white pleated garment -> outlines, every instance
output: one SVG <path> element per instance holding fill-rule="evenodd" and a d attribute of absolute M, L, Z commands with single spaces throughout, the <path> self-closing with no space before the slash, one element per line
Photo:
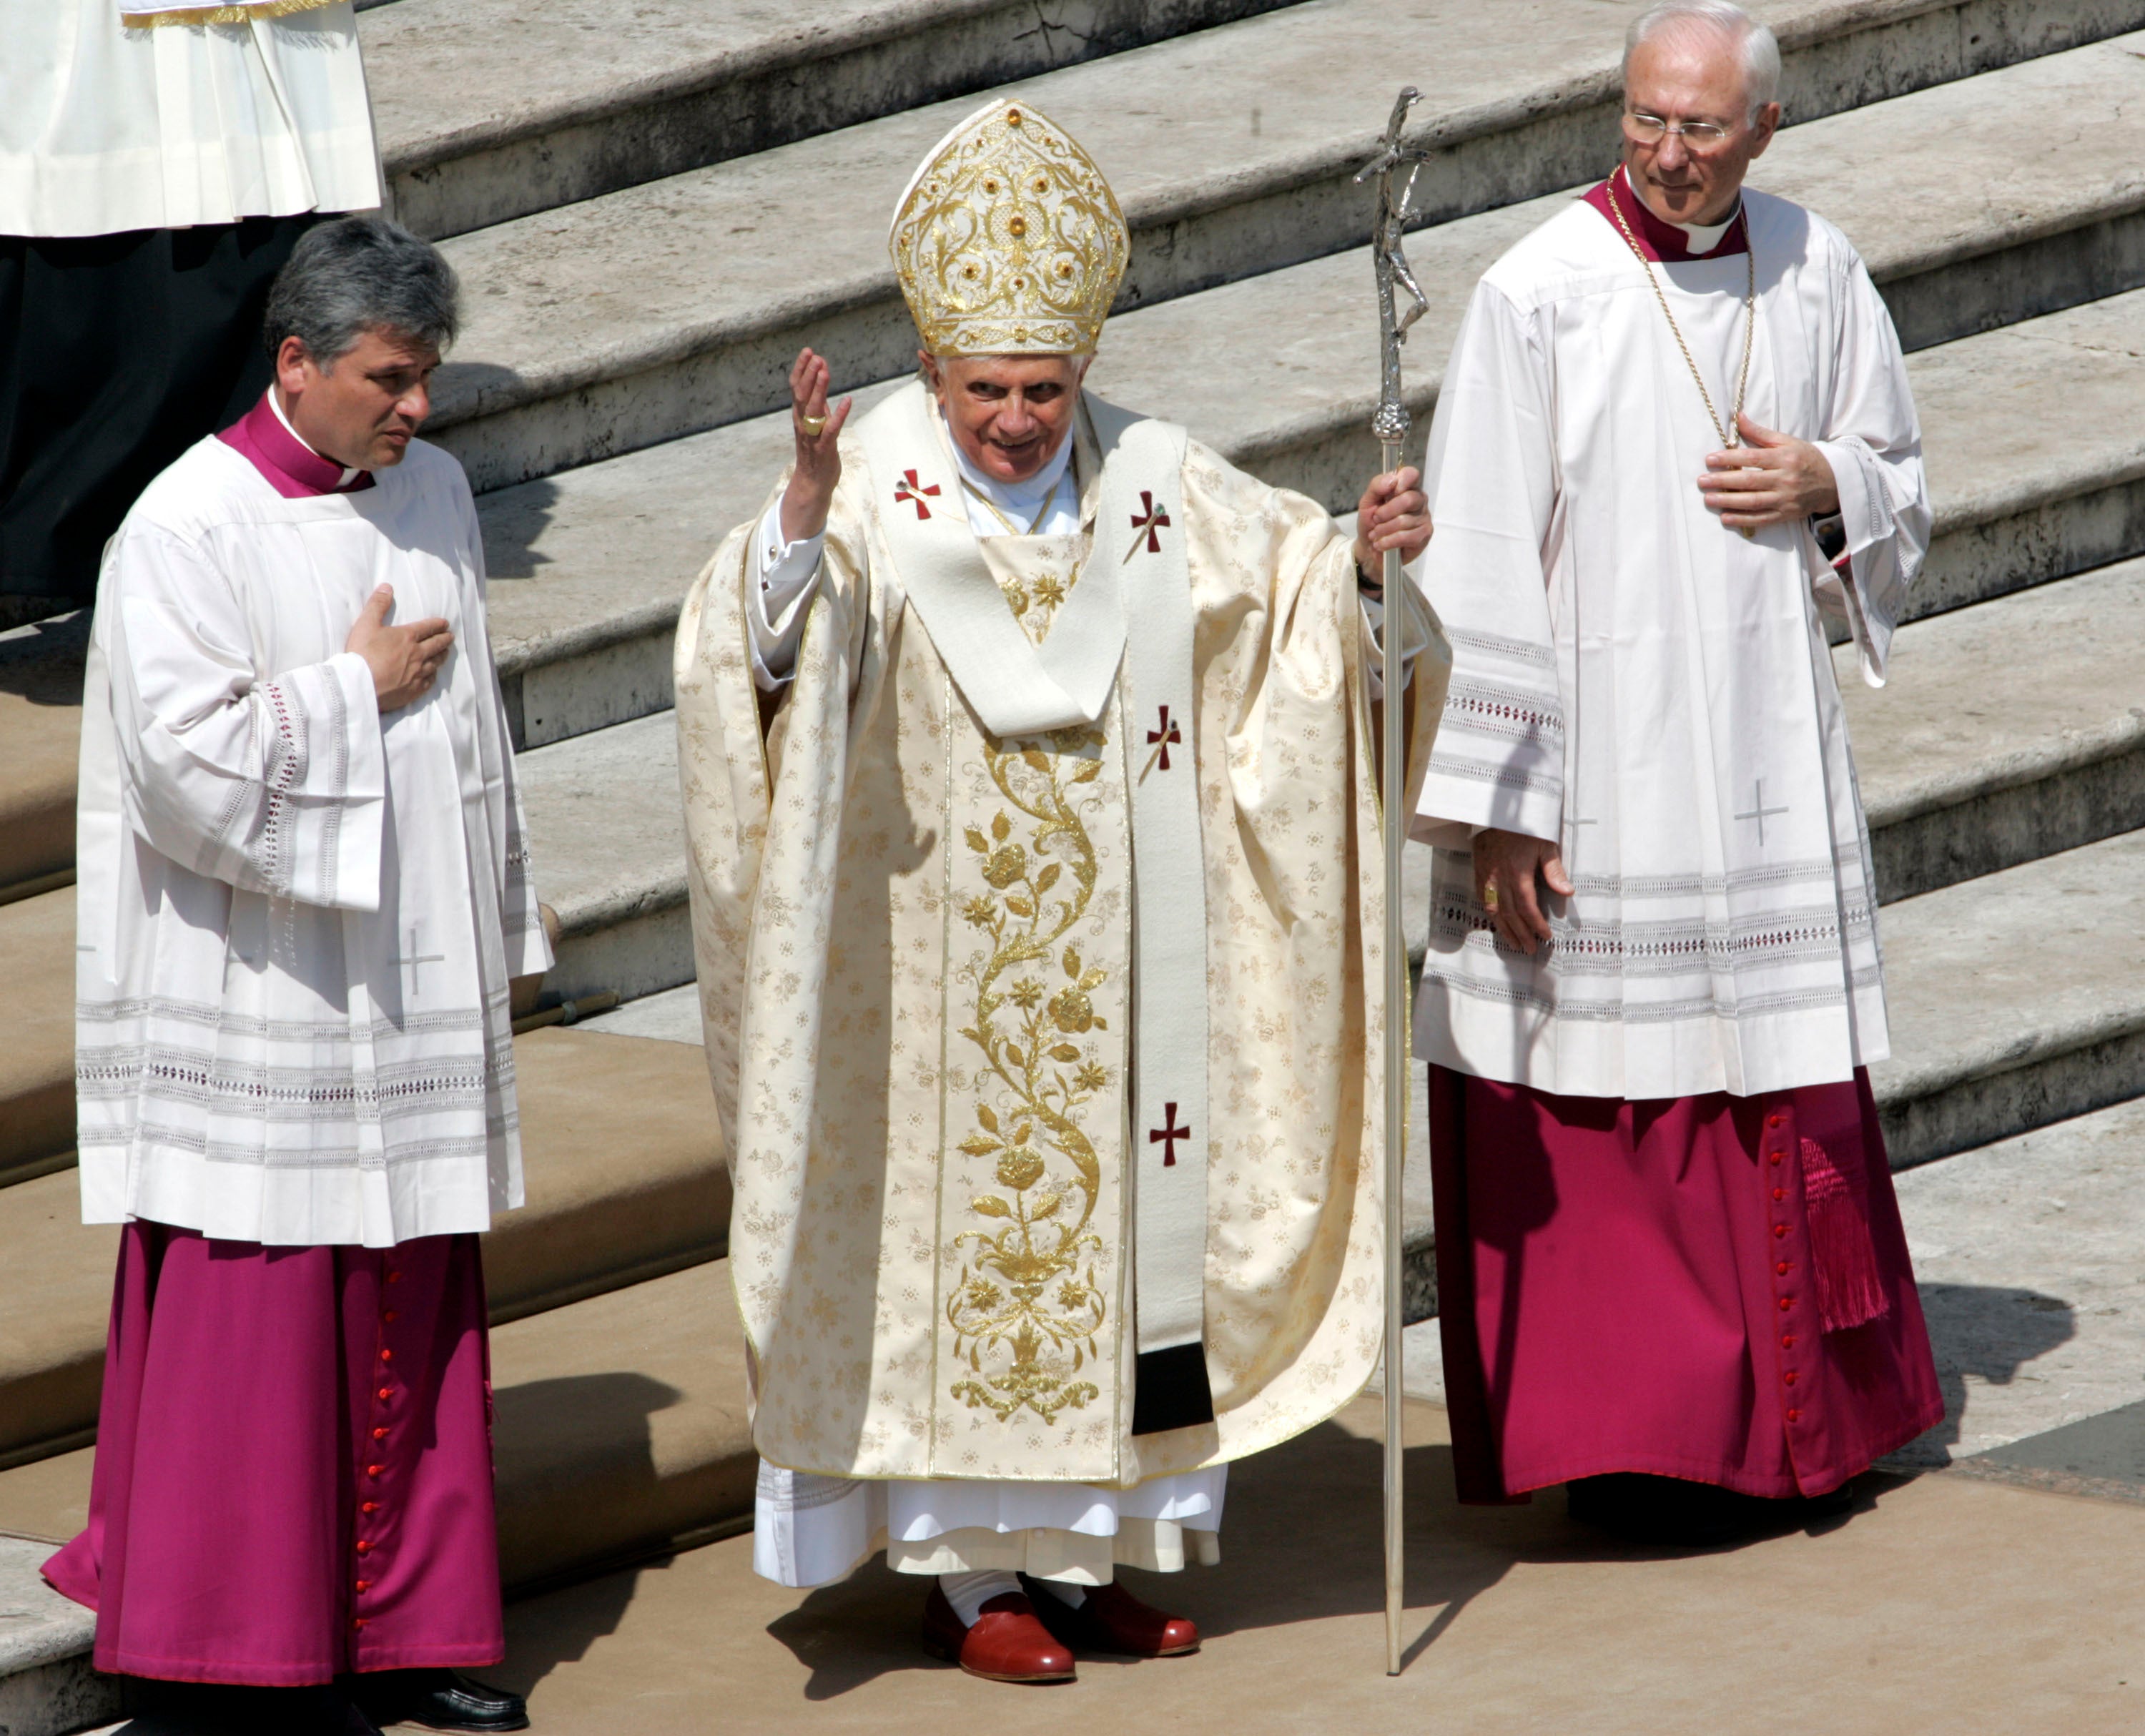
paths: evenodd
<path fill-rule="evenodd" d="M 68 236 L 232 222 L 245 216 L 375 209 L 382 202 L 381 169 L 351 0 L 282 17 L 226 25 L 123 26 L 116 0 L 0 0 L 0 236 Z"/>
<path fill-rule="evenodd" d="M 787 1587 L 806 1588 L 838 1581 L 882 1548 L 894 1570 L 923 1575 L 1001 1569 L 1080 1584 L 1107 1584 L 1118 1565 L 1163 1571 L 1217 1564 L 1227 1467 L 1218 1465 L 1119 1490 L 1075 1483 L 948 1480 L 861 1480 L 794 1472 L 762 1462 L 755 1495 L 754 1571 Z"/>

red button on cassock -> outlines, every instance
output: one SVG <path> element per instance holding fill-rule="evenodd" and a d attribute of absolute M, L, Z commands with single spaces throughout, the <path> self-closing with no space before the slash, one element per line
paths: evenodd
<path fill-rule="evenodd" d="M 1789 1232 L 1789 1227 L 1784 1224 L 1775 1224 L 1773 1227 L 1773 1233 L 1776 1239 L 1784 1239 Z"/>
<path fill-rule="evenodd" d="M 370 1589 L 371 1582 L 366 1579 L 361 1579 L 355 1581 L 355 1588 L 357 1593 L 362 1594 Z"/>
<path fill-rule="evenodd" d="M 361 1504 L 361 1511 L 365 1514 L 369 1515 L 376 1512 L 379 1510 L 380 1505 L 377 1501 L 367 1501 Z"/>
<path fill-rule="evenodd" d="M 1791 1263 L 1783 1261 L 1776 1264 L 1776 1275 L 1784 1276 L 1789 1274 L 1792 1269 Z"/>
<path fill-rule="evenodd" d="M 1768 1126 L 1776 1129 L 1783 1124 L 1784 1117 L 1780 1113 L 1775 1112 L 1768 1117 Z"/>
<path fill-rule="evenodd" d="M 1791 1386 L 1796 1383 L 1797 1375 L 1794 1370 L 1784 1372 L 1784 1381 L 1785 1385 Z"/>
<path fill-rule="evenodd" d="M 396 1284 L 401 1281 L 402 1275 L 399 1270 L 394 1270 L 387 1272 L 386 1276 L 386 1281 L 390 1284 Z"/>
<path fill-rule="evenodd" d="M 384 1363 L 388 1363 L 393 1361 L 393 1352 L 391 1348 L 382 1348 L 380 1353 L 380 1360 Z"/>
<path fill-rule="evenodd" d="M 356 1617 L 352 1619 L 352 1625 L 354 1629 L 361 1629 L 368 1624 L 368 1618 Z"/>
<path fill-rule="evenodd" d="M 390 1432 L 388 1428 L 382 1426 L 375 1428 L 371 1432 L 372 1438 L 376 1440 L 385 1439 Z"/>
<path fill-rule="evenodd" d="M 398 1319 L 398 1311 L 391 1309 L 385 1311 L 383 1317 L 384 1321 L 391 1324 Z"/>
<path fill-rule="evenodd" d="M 1780 1343 L 1783 1349 L 1792 1349 L 1796 1341 L 1793 1335 L 1784 1335 L 1780 1340 Z"/>
<path fill-rule="evenodd" d="M 1794 1408 L 1789 1408 L 1785 1413 L 1787 1420 L 1791 1423 L 1799 1421 L 1801 1415 L 1800 1410 Z"/>
<path fill-rule="evenodd" d="M 1787 1196 L 1784 1188 L 1774 1188 L 1772 1192 L 1772 1197 L 1775 1202 L 1784 1201 Z"/>
<path fill-rule="evenodd" d="M 1769 1163 L 1775 1166 L 1781 1164 L 1783 1161 L 1783 1154 L 1776 1151 L 1768 1154 Z"/>
<path fill-rule="evenodd" d="M 1793 1306 L 1794 1298 L 1790 1296 L 1784 1296 L 1780 1298 L 1778 1305 L 1780 1311 L 1784 1312 L 1790 1311 Z"/>
<path fill-rule="evenodd" d="M 366 1472 L 368 1477 L 376 1479 L 381 1475 L 386 1467 L 381 1464 L 367 1465 Z"/>
<path fill-rule="evenodd" d="M 361 1540 L 355 1544 L 356 1553 L 362 1556 L 369 1554 L 374 1545 L 368 1540 Z"/>
<path fill-rule="evenodd" d="M 383 1402 L 391 1400 L 392 1396 L 392 1389 L 386 1386 L 377 1389 L 376 1397 Z"/>

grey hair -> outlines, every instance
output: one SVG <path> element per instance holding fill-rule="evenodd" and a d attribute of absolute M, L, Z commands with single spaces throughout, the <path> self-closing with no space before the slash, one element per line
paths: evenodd
<path fill-rule="evenodd" d="M 287 338 L 296 336 L 324 371 L 352 348 L 366 331 L 387 331 L 443 351 L 451 342 L 460 323 L 456 275 L 439 249 L 381 216 L 357 214 L 319 223 L 302 235 L 271 288 L 264 322 L 264 340 L 272 357 Z"/>
<path fill-rule="evenodd" d="M 1682 31 L 1692 27 L 1707 27 L 1729 39 L 1741 47 L 1751 117 L 1778 98 L 1782 63 L 1778 41 L 1772 29 L 1730 0 L 1658 0 L 1632 22 L 1627 35 L 1622 67 L 1627 78 L 1631 56 L 1645 42 L 1665 31 Z"/>

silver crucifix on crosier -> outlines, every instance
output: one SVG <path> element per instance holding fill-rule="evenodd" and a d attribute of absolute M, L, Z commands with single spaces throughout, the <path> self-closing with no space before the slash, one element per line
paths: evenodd
<path fill-rule="evenodd" d="M 1388 689 L 1382 709 L 1381 812 L 1384 817 L 1385 917 L 1385 1383 L 1384 1515 L 1387 1673 L 1396 1676 L 1401 1668 L 1404 1569 L 1402 1521 L 1403 1421 L 1402 1197 L 1408 1112 L 1408 969 L 1402 921 L 1402 847 L 1407 828 L 1401 810 L 1405 773 L 1404 709 L 1396 685 Z M 1401 351 L 1407 330 L 1429 306 L 1405 255 L 1403 241 L 1415 181 L 1425 158 L 1401 147 L 1402 128 L 1420 93 L 1412 86 L 1401 90 L 1388 119 L 1379 152 L 1355 177 L 1358 183 L 1375 178 L 1378 192 L 1371 240 L 1381 339 L 1381 386 L 1371 430 L 1381 445 L 1382 472 L 1396 470 L 1411 420 L 1402 398 Z M 1382 594 L 1393 597 L 1404 579 L 1400 551 L 1385 550 Z M 1404 314 L 1396 308 L 1396 286 L 1411 301 Z"/>

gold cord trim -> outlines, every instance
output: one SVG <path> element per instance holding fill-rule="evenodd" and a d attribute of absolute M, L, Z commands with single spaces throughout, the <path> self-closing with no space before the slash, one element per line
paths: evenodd
<path fill-rule="evenodd" d="M 122 23 L 128 28 L 148 28 L 170 25 L 225 25 L 270 20 L 334 4 L 334 0 L 251 0 L 251 3 L 230 3 L 153 12 L 137 12 L 122 8 Z"/>

